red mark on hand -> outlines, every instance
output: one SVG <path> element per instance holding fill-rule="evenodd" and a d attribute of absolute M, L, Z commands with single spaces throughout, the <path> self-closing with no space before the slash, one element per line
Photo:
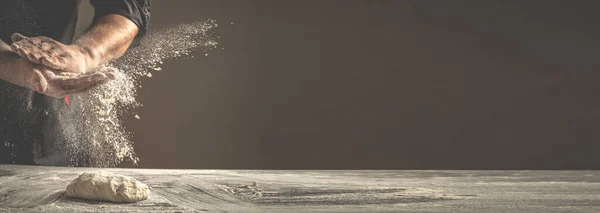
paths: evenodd
<path fill-rule="evenodd" d="M 64 100 L 67 106 L 70 106 L 69 97 L 67 96 L 65 96 Z"/>

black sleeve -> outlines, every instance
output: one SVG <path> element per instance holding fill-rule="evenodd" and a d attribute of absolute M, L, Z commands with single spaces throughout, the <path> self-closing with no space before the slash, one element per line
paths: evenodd
<path fill-rule="evenodd" d="M 95 7 L 95 13 L 94 20 L 105 15 L 110 14 L 116 14 L 121 15 L 129 19 L 138 26 L 139 30 L 138 34 L 135 39 L 132 45 L 136 45 L 139 41 L 140 38 L 144 36 L 149 25 L 150 13 L 151 0 L 90 0 L 90 3 Z"/>

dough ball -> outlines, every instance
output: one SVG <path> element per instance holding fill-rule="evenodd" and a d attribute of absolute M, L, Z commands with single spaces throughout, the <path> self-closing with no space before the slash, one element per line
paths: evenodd
<path fill-rule="evenodd" d="M 84 173 L 74 180 L 67 186 L 66 193 L 67 197 L 77 198 L 90 200 L 103 201 L 122 203 L 129 203 L 138 202 L 147 199 L 150 193 L 148 186 L 138 181 L 133 178 L 120 175 L 116 175 L 108 173 Z"/>

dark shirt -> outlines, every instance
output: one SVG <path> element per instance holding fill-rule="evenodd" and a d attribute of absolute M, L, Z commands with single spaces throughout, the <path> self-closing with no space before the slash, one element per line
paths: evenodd
<path fill-rule="evenodd" d="M 41 95 L 29 89 L 13 85 L 0 79 L 0 164 L 31 164 L 54 165 L 66 165 L 65 157 L 54 150 L 54 145 L 66 139 L 65 131 L 58 122 L 58 116 L 73 115 L 82 115 L 83 108 L 75 103 L 68 107 L 63 100 Z M 11 35 L 17 32 L 27 36 L 46 36 L 67 44 L 72 43 L 78 17 L 78 10 L 81 0 L 0 0 L 0 38 L 9 45 Z M 136 41 L 145 34 L 149 22 L 150 12 L 150 0 L 89 0 L 96 10 L 94 19 L 109 14 L 119 14 L 129 19 L 139 27 L 139 31 Z M 78 99 L 75 94 L 71 99 Z"/>

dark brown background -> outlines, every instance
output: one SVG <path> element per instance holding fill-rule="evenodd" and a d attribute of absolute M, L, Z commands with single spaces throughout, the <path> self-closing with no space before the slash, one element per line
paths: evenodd
<path fill-rule="evenodd" d="M 172 61 L 163 66 L 164 71 L 145 81 L 139 99 L 145 106 L 138 110 L 141 120 L 128 120 L 129 129 L 135 133 L 134 139 L 141 167 L 162 168 L 345 169 L 600 169 L 600 103 L 598 99 L 600 40 L 598 5 L 592 1 L 432 1 L 284 0 L 238 1 L 154 0 L 151 28 L 156 29 L 207 18 L 215 19 L 220 25 L 215 31 L 221 38 L 217 41 L 226 49 L 209 52 L 208 58 L 200 51 L 195 58 Z"/>

